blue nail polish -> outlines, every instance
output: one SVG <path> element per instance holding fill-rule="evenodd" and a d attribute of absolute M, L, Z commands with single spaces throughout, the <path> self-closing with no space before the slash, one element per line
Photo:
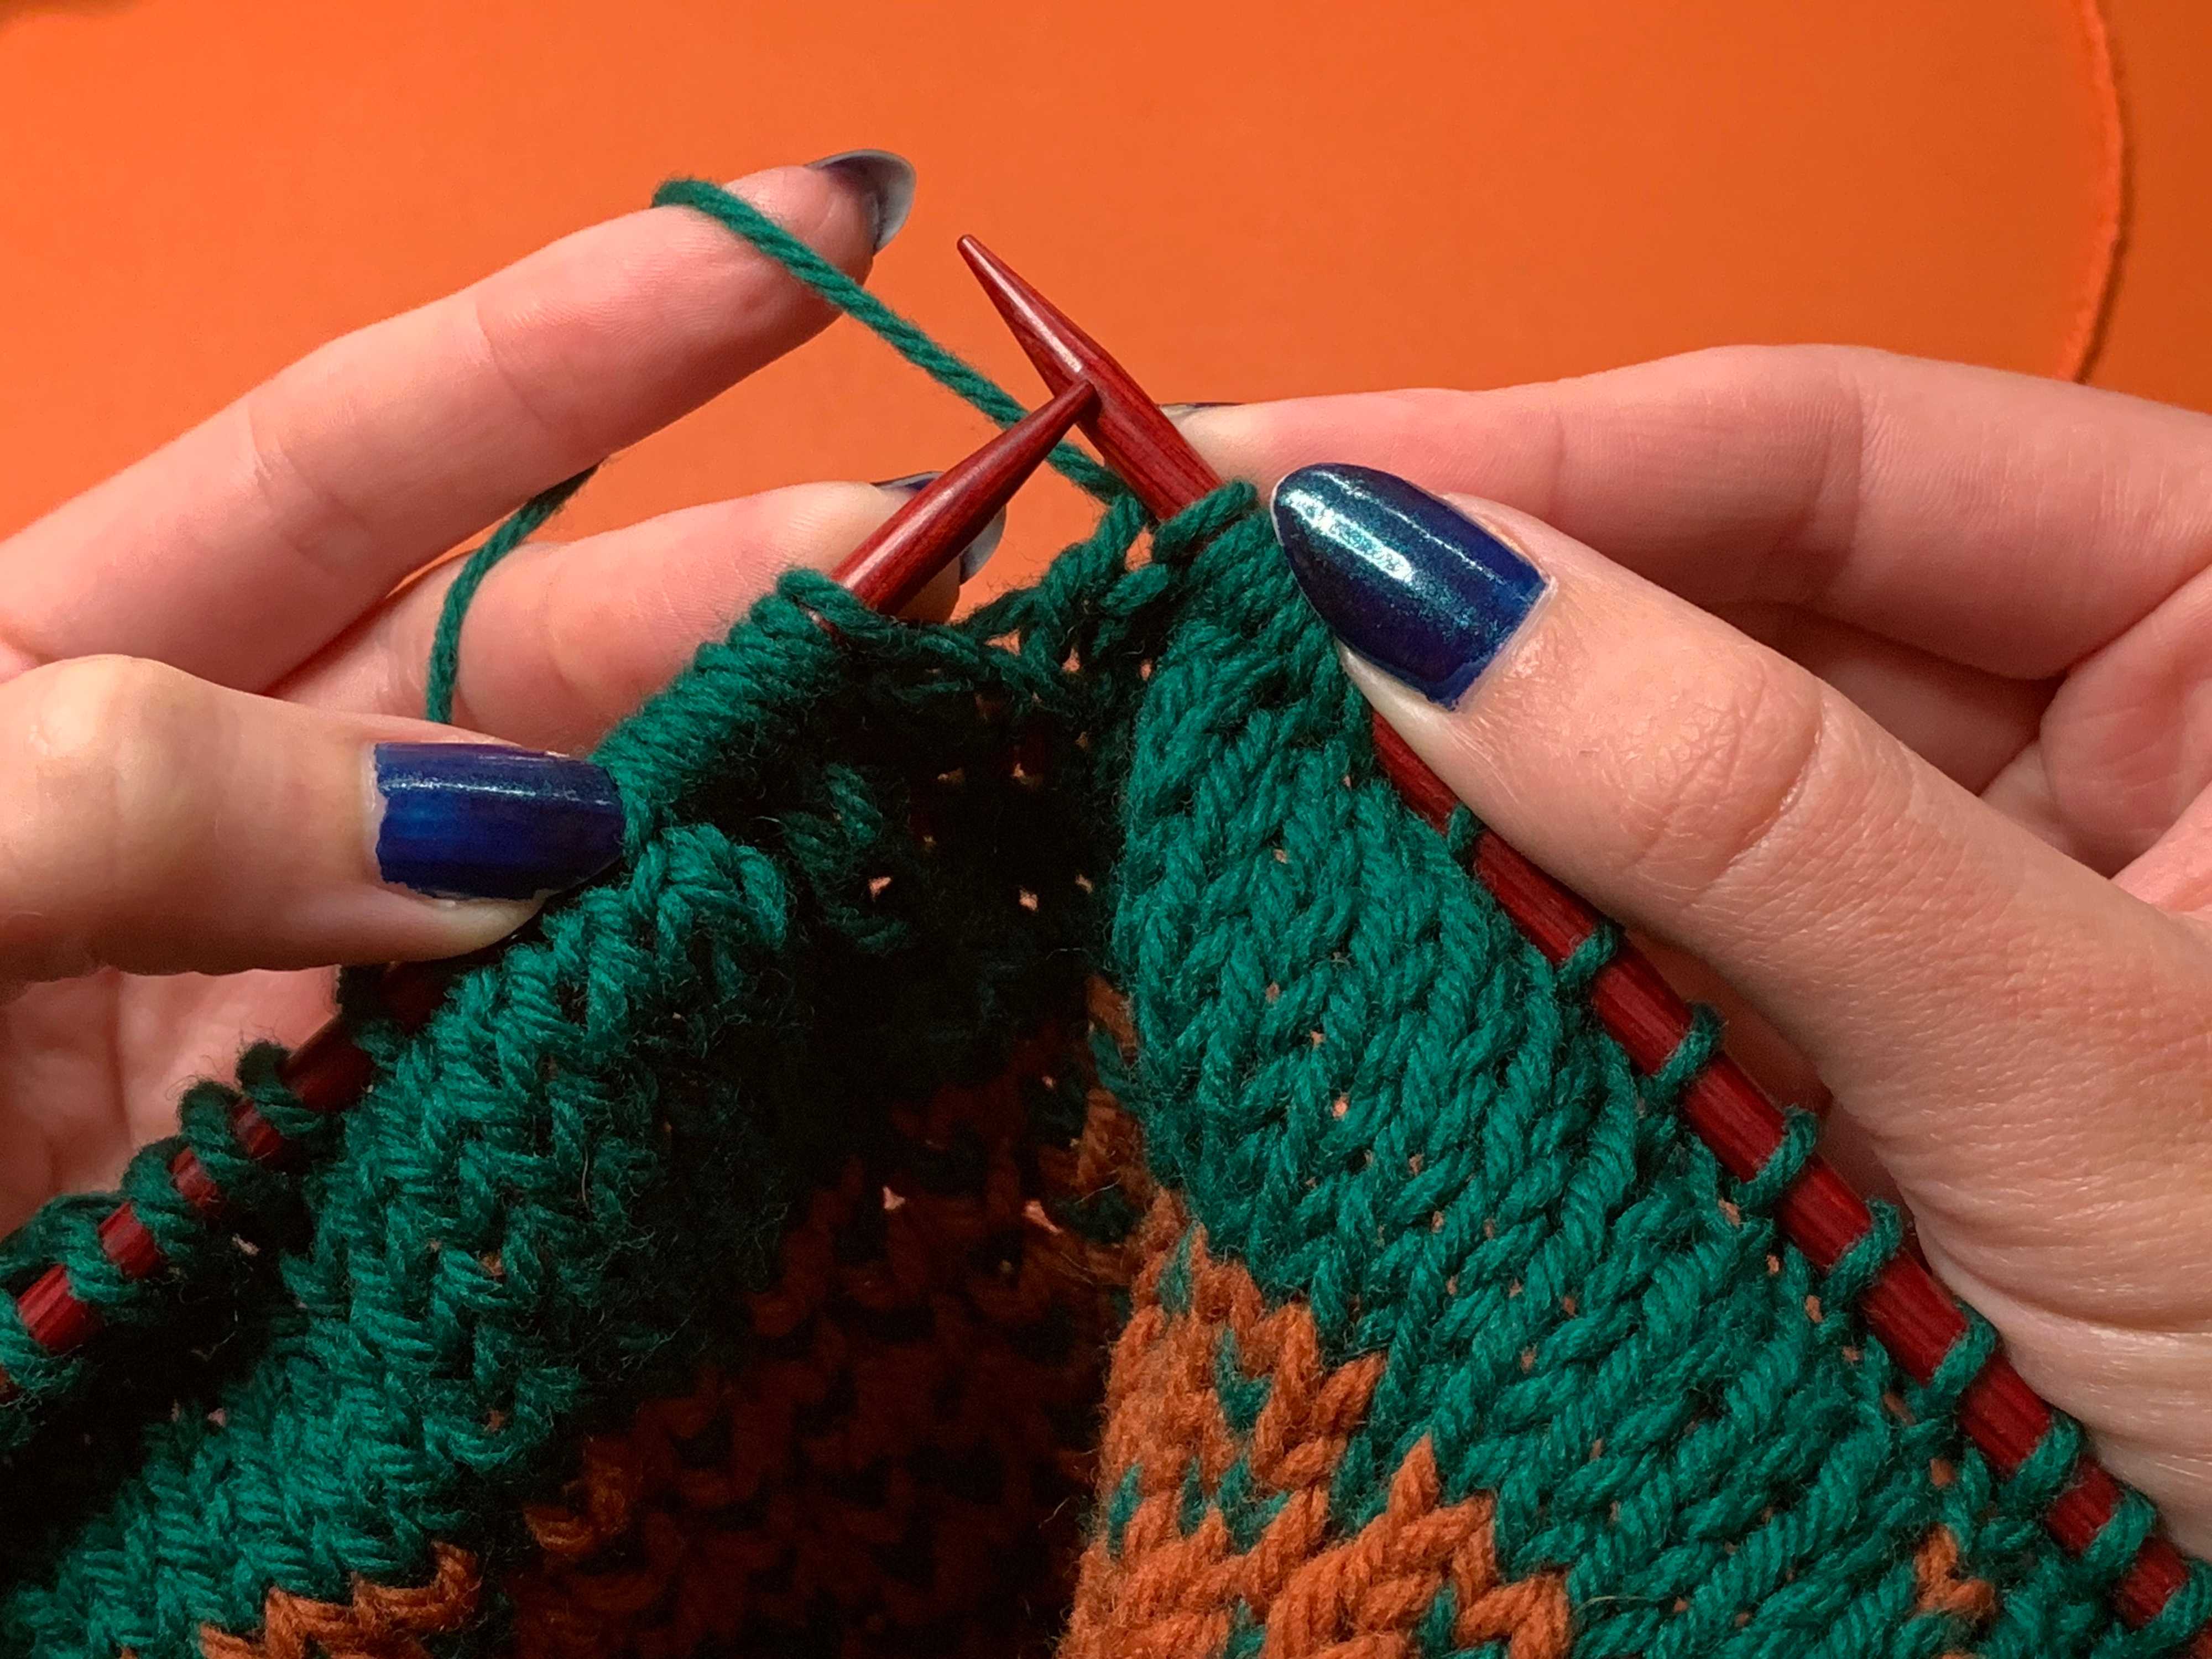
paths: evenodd
<path fill-rule="evenodd" d="M 386 743 L 375 746 L 374 780 L 385 807 L 375 844 L 379 870 L 385 881 L 439 897 L 523 899 L 576 885 L 611 864 L 621 850 L 626 820 L 612 779 L 602 768 L 574 758 L 521 749 L 473 744 Z"/>
<path fill-rule="evenodd" d="M 1345 646 L 1435 702 L 1449 707 L 1474 682 L 1522 623 L 1548 584 L 1538 568 L 1503 541 L 1439 499 L 1396 476 L 1358 465 L 1323 465 L 1304 467 L 1282 478 L 1273 496 L 1273 514 L 1279 541 L 1305 595 Z"/>

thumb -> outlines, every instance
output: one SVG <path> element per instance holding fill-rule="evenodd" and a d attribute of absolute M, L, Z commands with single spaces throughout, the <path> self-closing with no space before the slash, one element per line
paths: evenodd
<path fill-rule="evenodd" d="M 1702 957 L 1813 1060 L 1898 1182 L 1940 1267 L 1995 1317 L 2008 1302 L 2083 1321 L 2196 1322 L 2206 1313 L 2212 1231 L 2193 1224 L 2212 1166 L 2205 1126 L 2212 1042 L 2193 1013 L 2212 993 L 2212 946 L 2193 925 L 2141 903 L 2011 823 L 1914 756 L 1825 682 L 1534 520 L 1485 502 L 1447 503 L 1393 476 L 1351 466 L 1318 466 L 1289 474 L 1273 498 L 1279 533 L 1303 588 L 1346 647 L 1347 668 L 1381 714 L 1462 800 L 1508 841 L 1603 908 Z"/>
<path fill-rule="evenodd" d="M 0 981 L 54 979 L 108 965 L 134 972 L 224 971 L 453 957 L 492 943 L 526 921 L 544 895 L 592 875 L 620 851 L 624 819 L 610 777 L 585 762 L 486 743 L 420 721 L 317 710 L 214 685 L 158 663 L 122 657 L 89 657 L 37 668 L 0 685 L 0 865 L 8 902 L 0 910 Z"/>

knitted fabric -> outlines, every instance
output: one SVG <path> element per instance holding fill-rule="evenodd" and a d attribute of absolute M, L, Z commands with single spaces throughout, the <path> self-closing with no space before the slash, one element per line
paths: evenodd
<path fill-rule="evenodd" d="M 180 1138 L 143 1152 L 125 1182 L 171 1267 L 149 1289 L 102 1267 L 92 1200 L 55 1203 L 0 1253 L 0 1286 L 64 1261 L 106 1322 L 86 1356 L 46 1365 L 7 1325 L 0 1649 L 40 1656 L 795 1655 L 1336 1656 L 1336 1659 L 2153 1655 L 2179 1651 L 2212 1607 L 2201 1571 L 2151 1626 L 2129 1632 L 2107 1599 L 2148 1518 L 2132 1503 L 2078 1560 L 2038 1522 L 2073 1465 L 2070 1427 L 2002 1482 L 1955 1425 L 1985 1329 L 1924 1389 L 1910 1386 L 1850 1310 L 1894 1230 L 1820 1278 L 1769 1218 L 1802 1142 L 1748 1187 L 1728 1181 L 1674 1111 L 1705 1047 L 1642 1077 L 1587 1010 L 1596 951 L 1550 967 L 1462 868 L 1469 825 L 1440 838 L 1403 808 L 1376 766 L 1362 710 L 1246 489 L 1232 486 L 1161 526 L 1084 459 L 1105 516 L 1032 587 L 946 627 L 882 619 L 818 574 L 796 573 L 600 749 L 630 815 L 624 860 L 454 985 L 412 1035 L 356 975 L 346 1004 L 378 1074 L 359 1106 L 330 1121 L 287 1099 L 268 1054 L 188 1097 Z M 1003 420 L 1018 407 L 733 198 L 690 185 L 672 198 L 711 212 Z M 224 1231 L 206 1227 L 155 1176 L 189 1146 L 234 1195 Z M 297 1144 L 292 1164 L 257 1164 L 231 1132 L 244 1103 Z M 456 607 L 433 683 L 450 697 Z"/>

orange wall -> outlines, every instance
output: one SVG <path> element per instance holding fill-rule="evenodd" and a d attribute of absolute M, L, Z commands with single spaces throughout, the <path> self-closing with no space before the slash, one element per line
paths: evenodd
<path fill-rule="evenodd" d="M 1863 0 L 1844 8 L 1747 0 L 1111 0 L 1111 4 L 632 0 L 619 7 L 548 0 L 119 0 L 77 4 L 0 3 L 0 532 L 173 433 L 319 338 L 444 290 L 583 221 L 635 206 L 670 172 L 727 174 L 863 143 L 901 149 L 922 172 L 918 211 L 878 270 L 878 290 L 1025 395 L 1034 385 L 950 250 L 972 228 L 1054 294 L 1164 398 L 1226 399 L 1410 383 L 1481 385 L 1575 372 L 1716 341 L 1836 339 L 2058 373 L 2070 325 L 2104 281 L 2099 239 L 2109 125 L 2077 0 Z M 627 456 L 593 484 L 572 522 L 590 528 L 673 505 L 806 477 L 883 477 L 945 462 L 978 437 L 977 421 L 848 326 Z M 2126 111 L 2130 219 L 2098 380 L 2212 409 L 2203 271 L 2212 267 L 2212 119 L 2198 91 L 2212 63 L 2212 9 L 2199 0 L 2106 0 Z M 1025 501 L 1014 534 L 1030 551 L 1080 525 L 1079 502 L 1045 491 Z"/>

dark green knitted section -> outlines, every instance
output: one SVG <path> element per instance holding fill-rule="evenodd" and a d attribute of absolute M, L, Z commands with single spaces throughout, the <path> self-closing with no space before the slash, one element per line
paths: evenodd
<path fill-rule="evenodd" d="M 1139 1042 L 1124 1094 L 1216 1253 L 1241 1260 L 1270 1297 L 1309 1303 L 1333 1360 L 1379 1352 L 1388 1364 L 1330 1493 L 1340 1534 L 1373 1516 L 1397 1464 L 1426 1437 L 1454 1498 L 1492 1491 L 1507 1573 L 1566 1571 L 1581 1655 L 1882 1656 L 2142 1656 L 2172 1651 L 2205 1607 L 2201 1581 L 2158 1628 L 2126 1633 L 2105 1598 L 2142 1516 L 2130 1509 L 2087 1561 L 2069 1560 L 2034 1521 L 2070 1463 L 2063 1434 L 2014 1482 L 1996 1482 L 1947 1409 L 1976 1355 L 1916 1397 L 1849 1313 L 1765 1217 L 1778 1182 L 1732 1191 L 1672 1109 L 1695 1054 L 1662 1081 L 1638 1079 L 1583 1003 L 1599 948 L 1555 973 L 1462 870 L 1455 844 L 1414 820 L 1379 775 L 1359 702 L 1292 586 L 1249 489 L 1230 488 L 1153 534 L 1147 559 L 1129 557 L 1144 519 L 1126 495 L 1038 583 L 955 627 L 912 627 L 875 617 L 819 575 L 796 574 L 602 747 L 632 817 L 625 860 L 457 988 L 419 1036 L 371 1031 L 381 1077 L 298 1194 L 295 1228 L 247 1258 L 226 1340 L 133 1382 L 135 1407 L 88 1436 L 48 1434 L 4 1470 L 0 1650 L 24 1655 L 188 1659 L 202 1623 L 250 1632 L 270 1588 L 343 1600 L 355 1579 L 419 1583 L 438 1540 L 498 1555 L 517 1500 L 559 1482 L 577 1434 L 696 1353 L 741 1340 L 735 1293 L 758 1282 L 785 1205 L 898 1099 L 991 1071 L 1015 1039 L 1076 1006 L 1084 975 L 1103 970 L 1127 994 Z M 984 383 L 729 198 L 687 185 L 678 193 L 787 262 L 1001 419 Z M 1941 1525 L 2001 1595 L 1995 1625 L 1977 1633 L 1915 1607 L 1914 1552 Z M 27 1273 L 101 1212 L 72 1200 L 0 1252 L 0 1275 Z M 1249 1495 L 1192 1480 L 1187 1503 L 1252 1534 Z M 1226 1408 L 1255 1414 L 1231 1356 Z M 1863 1282 L 1879 1243 L 1836 1275 Z"/>
<path fill-rule="evenodd" d="M 870 1115 L 947 1079 L 993 1075 L 1012 1041 L 1073 1010 L 1103 933 L 1100 895 L 1115 824 L 1082 805 L 1109 798 L 1144 628 L 1158 627 L 1173 586 L 1167 568 L 1122 571 L 1140 515 L 1124 506 L 1057 581 L 966 629 L 914 629 L 876 617 L 819 575 L 799 574 L 601 750 L 633 815 L 628 857 L 613 878 L 560 905 L 492 965 L 463 978 L 420 1037 L 365 1033 L 388 1073 L 342 1124 L 343 1146 L 303 1191 L 313 1232 L 288 1260 L 246 1364 L 191 1374 L 204 1389 L 130 1438 L 110 1423 L 97 1459 L 57 1436 L 8 1470 L 20 1501 L 0 1516 L 5 1651 L 185 1656 L 202 1623 L 251 1631 L 270 1585 L 343 1600 L 356 1575 L 397 1584 L 421 1578 L 433 1540 L 494 1541 L 519 1498 L 556 1479 L 575 1431 L 732 1332 L 737 1291 L 759 1285 L 786 1200 L 880 1126 Z M 97 1213 L 85 1200 L 52 1207 L 19 1243 L 27 1266 Z M 1023 651 L 988 642 L 1018 617 Z M 1073 675 L 1070 653 L 1118 672 Z"/>

